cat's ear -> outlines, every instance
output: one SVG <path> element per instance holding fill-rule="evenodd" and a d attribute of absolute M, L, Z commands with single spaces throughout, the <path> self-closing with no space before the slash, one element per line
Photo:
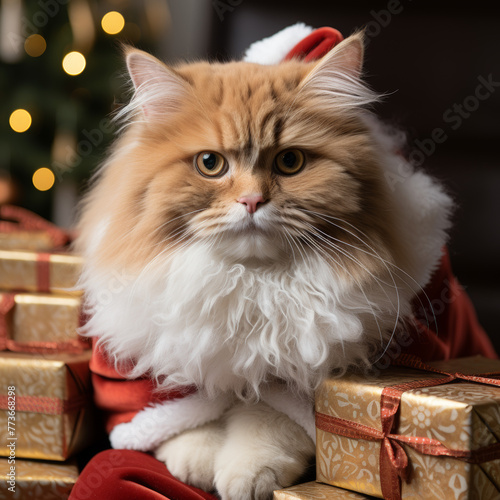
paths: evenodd
<path fill-rule="evenodd" d="M 337 103 L 352 106 L 357 106 L 370 103 L 377 99 L 376 95 L 364 85 L 361 78 L 364 54 L 364 41 L 363 32 L 357 32 L 344 40 L 336 46 L 318 62 L 302 81 L 300 87 L 306 89 L 318 97 L 329 98 L 334 98 Z"/>
<path fill-rule="evenodd" d="M 137 49 L 125 48 L 125 56 L 127 68 L 135 90 L 134 96 L 129 106 L 129 111 L 141 110 L 147 121 L 164 120 L 181 109 L 183 102 L 190 97 L 190 85 L 181 76 L 151 55 Z"/>

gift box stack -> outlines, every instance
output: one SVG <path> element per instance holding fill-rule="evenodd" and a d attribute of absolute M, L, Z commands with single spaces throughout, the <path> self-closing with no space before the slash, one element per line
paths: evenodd
<path fill-rule="evenodd" d="M 77 330 L 82 321 L 81 307 L 82 293 L 75 289 L 82 262 L 80 257 L 70 253 L 65 246 L 70 239 L 68 234 L 41 218 L 20 208 L 5 205 L 0 208 L 0 427 L 3 438 L 0 446 L 0 477 L 5 488 L 0 491 L 0 498 L 67 498 L 78 475 L 78 470 L 73 460 L 76 454 L 91 443 L 95 430 L 95 413 L 92 403 L 89 363 L 91 353 L 89 343 L 78 336 Z"/>
<path fill-rule="evenodd" d="M 452 500 L 498 500 L 500 496 L 500 361 L 477 357 L 425 364 L 410 356 L 401 356 L 395 365 L 374 376 L 350 374 L 340 378 L 325 380 L 317 391 L 315 404 L 317 437 L 316 458 L 316 481 L 274 492 L 274 499 L 354 499 L 383 498 L 389 500 Z"/>

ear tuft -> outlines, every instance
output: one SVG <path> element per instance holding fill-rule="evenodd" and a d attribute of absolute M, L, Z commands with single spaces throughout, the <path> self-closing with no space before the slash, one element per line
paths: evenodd
<path fill-rule="evenodd" d="M 359 79 L 361 77 L 364 58 L 364 37 L 363 32 L 358 32 L 349 37 L 338 45 L 336 52 L 332 51 L 335 62 L 342 71 L 353 78 Z"/>
<path fill-rule="evenodd" d="M 189 85 L 181 76 L 151 55 L 140 50 L 127 47 L 125 53 L 126 65 L 135 90 L 132 100 L 120 114 L 130 117 L 141 111 L 147 121 L 167 120 L 181 109 L 183 103 L 187 98 L 190 92 Z"/>
<path fill-rule="evenodd" d="M 332 104 L 336 103 L 348 107 L 356 107 L 370 104 L 378 99 L 377 95 L 366 86 L 361 80 L 364 52 L 363 32 L 358 32 L 341 42 L 320 60 L 303 80 L 301 86 L 317 96 L 324 98 L 330 98 Z"/>

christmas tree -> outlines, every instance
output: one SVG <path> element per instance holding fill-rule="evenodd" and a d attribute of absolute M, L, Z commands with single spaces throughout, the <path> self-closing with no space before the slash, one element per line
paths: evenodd
<path fill-rule="evenodd" d="M 0 203 L 10 202 L 24 206 L 48 218 L 53 218 L 54 208 L 67 195 L 75 199 L 89 177 L 101 160 L 117 126 L 109 117 L 116 105 L 128 98 L 123 73 L 120 43 L 130 43 L 148 51 L 168 25 L 169 15 L 167 4 L 162 0 L 120 0 L 101 2 L 90 0 L 40 0 L 36 1 L 0 0 Z"/>

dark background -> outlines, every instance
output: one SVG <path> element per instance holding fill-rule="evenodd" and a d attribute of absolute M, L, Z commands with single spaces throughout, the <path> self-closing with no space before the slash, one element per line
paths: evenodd
<path fill-rule="evenodd" d="M 426 2 L 406 0 L 384 2 L 264 1 L 226 1 L 227 10 L 214 7 L 210 50 L 207 55 L 216 59 L 239 58 L 249 44 L 299 21 L 315 27 L 331 26 L 340 30 L 346 36 L 360 28 L 366 27 L 369 41 L 366 52 L 365 73 L 370 86 L 377 91 L 389 94 L 377 108 L 378 114 L 408 132 L 410 152 L 416 147 L 415 140 L 427 145 L 426 155 L 415 154 L 415 159 L 426 158 L 422 167 L 445 184 L 457 203 L 450 243 L 450 253 L 455 272 L 475 304 L 479 319 L 500 353 L 500 335 L 498 328 L 500 317 L 500 238 L 498 217 L 500 213 L 500 162 L 498 153 L 500 142 L 500 18 L 493 3 Z M 499 87 L 485 94 L 491 94 L 482 100 L 473 97 L 481 77 L 498 83 Z M 435 128 L 443 129 L 447 139 L 439 144 L 429 142 Z"/>

